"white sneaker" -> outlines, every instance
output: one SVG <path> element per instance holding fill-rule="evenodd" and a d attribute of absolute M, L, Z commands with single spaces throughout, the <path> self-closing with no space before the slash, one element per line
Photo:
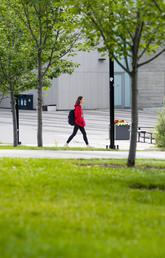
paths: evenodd
<path fill-rule="evenodd" d="M 89 145 L 87 145 L 87 148 L 95 148 Z"/>
<path fill-rule="evenodd" d="M 69 144 L 67 143 L 63 146 L 65 147 L 69 147 Z"/>

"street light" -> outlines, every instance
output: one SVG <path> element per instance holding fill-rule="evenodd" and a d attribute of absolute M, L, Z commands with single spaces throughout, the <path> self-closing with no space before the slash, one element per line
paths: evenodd
<path fill-rule="evenodd" d="M 110 57 L 109 60 L 109 77 L 110 93 L 110 129 L 109 127 L 110 135 L 110 144 L 109 148 L 111 149 L 115 149 L 115 144 L 114 127 L 114 122 L 115 118 L 114 111 L 114 62 Z"/>
<path fill-rule="evenodd" d="M 19 107 L 18 98 L 18 94 L 16 97 L 16 106 L 15 104 L 16 112 L 17 126 L 17 142 L 18 140 L 17 144 L 20 145 L 21 145 L 21 142 L 19 140 Z"/>
<path fill-rule="evenodd" d="M 109 95 L 109 116 L 110 122 L 109 129 L 110 143 L 109 147 L 107 144 L 106 148 L 113 149 L 117 149 L 119 148 L 118 144 L 116 147 L 115 144 L 115 128 L 114 124 L 115 118 L 115 103 L 114 96 L 115 98 L 114 87 L 114 62 L 109 56 Z M 104 56 L 103 58 L 99 58 L 99 61 L 103 61 L 105 60 Z"/>

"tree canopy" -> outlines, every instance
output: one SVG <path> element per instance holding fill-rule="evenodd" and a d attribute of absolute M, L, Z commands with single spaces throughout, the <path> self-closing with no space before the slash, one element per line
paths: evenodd
<path fill-rule="evenodd" d="M 128 159 L 128 166 L 134 166 L 136 153 L 138 121 L 138 69 L 142 66 L 154 60 L 165 51 L 165 23 L 164 14 L 160 10 L 153 0 L 120 0 L 116 1 L 110 0 L 75 0 L 75 8 L 81 17 L 81 22 L 82 32 L 86 38 L 86 48 L 88 45 L 97 47 L 99 51 L 103 53 L 103 54 L 108 52 L 110 58 L 116 61 L 129 75 L 131 79 L 132 101 L 131 100 L 132 108 L 131 116 L 132 114 L 131 134 L 130 147 Z"/>

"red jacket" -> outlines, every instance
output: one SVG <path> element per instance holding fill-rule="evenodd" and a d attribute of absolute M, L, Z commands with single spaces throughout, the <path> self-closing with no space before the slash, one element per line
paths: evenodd
<path fill-rule="evenodd" d="M 75 104 L 75 123 L 81 127 L 85 127 L 86 124 L 83 117 L 83 112 L 81 106 L 82 105 L 79 105 Z"/>

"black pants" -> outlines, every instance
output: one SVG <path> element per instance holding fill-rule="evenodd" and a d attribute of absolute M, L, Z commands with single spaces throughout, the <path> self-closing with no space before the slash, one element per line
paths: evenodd
<path fill-rule="evenodd" d="M 81 132 L 83 134 L 83 138 L 86 144 L 87 145 L 88 145 L 88 141 L 85 129 L 84 127 L 81 127 L 76 124 L 75 124 L 72 135 L 71 135 L 67 141 L 68 145 L 70 141 L 74 138 L 78 131 L 79 128 Z"/>

